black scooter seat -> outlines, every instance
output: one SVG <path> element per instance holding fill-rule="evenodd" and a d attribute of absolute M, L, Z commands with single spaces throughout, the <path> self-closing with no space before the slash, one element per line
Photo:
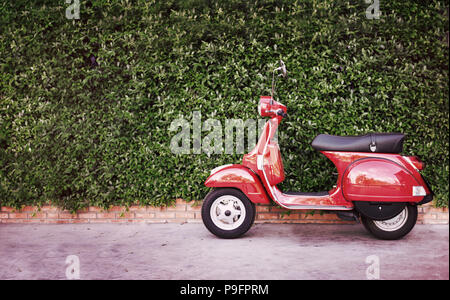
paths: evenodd
<path fill-rule="evenodd" d="M 311 145 L 314 149 L 321 151 L 332 151 L 355 152 L 365 152 L 388 153 L 398 153 L 402 152 L 403 142 L 405 135 L 401 133 L 372 133 L 370 134 L 355 136 L 338 136 L 323 134 L 316 136 Z"/>

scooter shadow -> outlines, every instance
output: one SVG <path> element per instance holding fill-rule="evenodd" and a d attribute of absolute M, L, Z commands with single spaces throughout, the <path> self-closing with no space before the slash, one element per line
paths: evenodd
<path fill-rule="evenodd" d="M 271 239 L 278 240 L 282 239 L 287 242 L 298 242 L 304 244 L 311 245 L 337 243 L 354 244 L 370 244 L 374 245 L 378 244 L 383 245 L 400 242 L 397 240 L 391 241 L 378 239 L 365 230 L 362 224 L 347 224 L 343 225 L 327 224 L 256 224 L 244 235 L 239 239 L 250 239 L 254 240 L 263 239 Z M 400 240 L 408 240 L 413 233 L 408 234 Z"/>

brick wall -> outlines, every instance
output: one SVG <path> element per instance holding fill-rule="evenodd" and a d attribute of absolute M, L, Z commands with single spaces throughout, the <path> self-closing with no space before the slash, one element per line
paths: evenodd
<path fill-rule="evenodd" d="M 47 205 L 40 208 L 31 206 L 26 206 L 19 210 L 8 207 L 1 207 L 0 212 L 0 223 L 42 223 L 47 224 L 56 223 L 164 223 L 168 222 L 179 223 L 201 223 L 201 219 L 200 206 L 195 206 L 194 202 L 186 202 L 178 198 L 174 206 L 160 208 L 144 206 L 130 206 L 129 208 L 118 206 L 114 206 L 107 209 L 103 209 L 96 207 L 91 207 L 78 211 L 74 215 L 66 210 L 62 210 L 54 206 Z M 282 208 L 264 205 L 257 205 L 257 216 L 255 222 L 260 223 L 315 223 L 338 224 L 350 224 L 354 222 L 340 220 L 335 214 L 306 211 L 289 211 Z M 423 224 L 449 224 L 448 208 L 435 208 L 430 203 L 423 206 L 419 206 L 419 214 L 418 223 Z"/>
<path fill-rule="evenodd" d="M 433 207 L 432 203 L 427 203 L 427 204 L 420 206 L 419 205 L 419 210 L 418 223 L 423 224 L 449 224 L 449 215 L 448 208 L 439 208 Z"/>

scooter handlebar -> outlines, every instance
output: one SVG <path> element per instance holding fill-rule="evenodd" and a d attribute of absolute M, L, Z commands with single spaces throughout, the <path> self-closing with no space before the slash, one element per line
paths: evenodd
<path fill-rule="evenodd" d="M 285 113 L 282 109 L 278 109 L 276 114 L 283 117 L 283 118 L 287 117 L 287 113 Z"/>

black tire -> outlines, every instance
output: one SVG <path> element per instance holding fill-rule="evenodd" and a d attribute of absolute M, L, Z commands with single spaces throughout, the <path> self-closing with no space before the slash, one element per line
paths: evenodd
<path fill-rule="evenodd" d="M 402 225 L 394 230 L 390 231 L 385 230 L 378 225 L 376 225 L 383 221 L 376 221 L 372 219 L 365 216 L 361 215 L 361 220 L 364 226 L 371 234 L 380 239 L 387 240 L 394 240 L 402 238 L 412 230 L 416 223 L 418 214 L 418 210 L 416 205 L 406 205 L 405 208 L 407 214 L 406 219 Z M 403 213 L 403 211 L 397 215 L 393 219 L 399 216 Z"/>
<path fill-rule="evenodd" d="M 229 188 L 220 188 L 210 191 L 203 201 L 201 213 L 203 222 L 207 229 L 212 233 L 217 236 L 221 238 L 230 239 L 239 237 L 246 233 L 251 227 L 254 221 L 256 213 L 255 205 L 248 199 L 244 193 L 237 189 Z M 211 217 L 211 210 L 212 206 L 217 199 L 223 196 L 232 196 L 238 198 L 242 203 L 245 209 L 245 215 L 244 219 L 240 225 L 236 228 L 230 229 L 224 229 L 217 226 L 214 222 Z M 243 215 L 241 215 L 236 218 L 238 219 Z"/>

